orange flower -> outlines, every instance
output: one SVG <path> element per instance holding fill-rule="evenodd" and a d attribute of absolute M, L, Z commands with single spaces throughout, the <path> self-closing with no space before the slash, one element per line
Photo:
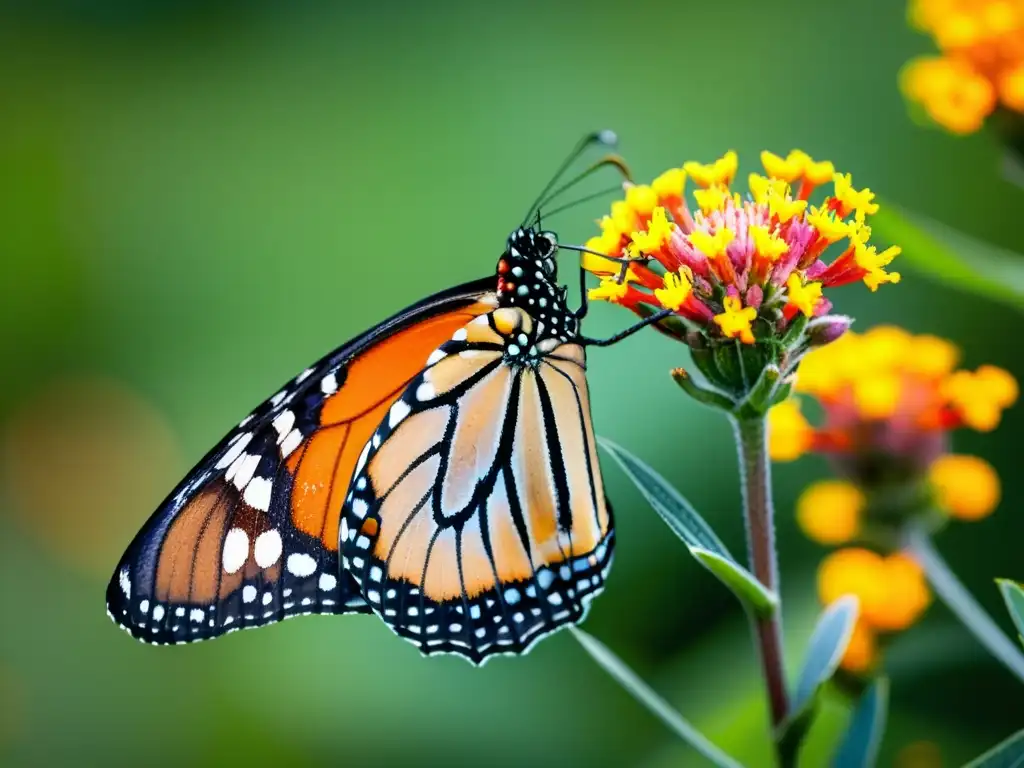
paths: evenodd
<path fill-rule="evenodd" d="M 945 433 L 957 427 L 968 427 L 987 432 L 999 423 L 1003 410 L 1014 403 L 1019 393 L 1015 378 L 1003 369 L 983 365 L 975 371 L 954 369 L 960 353 L 952 343 L 930 335 L 915 336 L 894 326 L 878 326 L 861 335 L 850 331 L 832 344 L 810 351 L 800 363 L 794 392 L 818 399 L 825 412 L 824 424 L 816 429 L 802 416 L 798 400 L 777 405 L 770 414 L 773 431 L 770 447 L 774 460 L 790 461 L 808 451 L 819 450 L 850 455 L 879 455 L 908 461 L 924 472 L 945 449 Z"/>
<path fill-rule="evenodd" d="M 977 131 L 997 106 L 1019 112 L 1024 111 L 1024 4 L 1017 0 L 911 0 L 910 17 L 913 25 L 933 38 L 942 55 L 937 57 L 925 57 L 910 61 L 901 74 L 901 87 L 908 100 L 920 106 L 931 120 L 954 133 L 965 134 Z"/>
<path fill-rule="evenodd" d="M 861 620 L 876 631 L 886 632 L 904 630 L 918 620 L 931 601 L 931 596 L 921 568 L 910 556 L 900 553 L 884 556 L 863 548 L 846 548 L 835 551 L 823 560 L 818 570 L 818 592 L 822 603 L 828 605 L 844 595 L 854 595 L 859 599 Z"/>

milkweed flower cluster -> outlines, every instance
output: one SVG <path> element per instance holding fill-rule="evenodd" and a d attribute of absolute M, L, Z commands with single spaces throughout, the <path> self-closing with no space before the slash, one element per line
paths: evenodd
<path fill-rule="evenodd" d="M 761 156 L 764 173 L 750 173 L 746 195 L 732 190 L 738 167 L 738 155 L 731 151 L 708 165 L 692 162 L 667 170 L 649 184 L 626 186 L 625 195 L 600 222 L 601 234 L 588 241 L 583 267 L 602 278 L 599 286 L 589 291 L 589 298 L 618 304 L 644 317 L 658 310 L 670 310 L 678 324 L 661 324 L 659 328 L 686 340 L 694 349 L 747 346 L 741 365 L 754 377 L 770 363 L 786 374 L 809 345 L 829 343 L 849 327 L 849 318 L 827 315 L 833 306 L 825 290 L 862 281 L 873 291 L 883 284 L 899 282 L 900 274 L 886 270 L 900 248 L 881 250 L 870 244 L 870 216 L 879 210 L 872 191 L 855 187 L 849 174 L 837 173 L 831 162 L 815 160 L 799 150 L 782 157 L 766 151 Z M 726 391 L 738 389 L 718 360 L 719 366 L 701 366 L 701 372 Z M 629 260 L 623 266 L 596 254 Z M 686 183 L 693 182 L 692 202 L 687 199 Z"/>
<path fill-rule="evenodd" d="M 842 667 L 852 673 L 867 673 L 877 664 L 880 648 L 891 634 L 906 629 L 918 619 L 932 599 L 919 565 L 900 549 L 904 532 L 914 522 L 933 528 L 948 519 L 977 520 L 989 515 L 999 503 L 1000 483 L 994 468 L 981 458 L 949 452 L 949 433 L 958 427 L 987 432 L 998 426 L 1004 410 L 1016 401 L 1019 387 L 1011 374 L 988 364 L 973 371 L 958 369 L 959 351 L 952 343 L 931 335 L 914 335 L 894 326 L 878 326 L 863 334 L 849 332 L 835 343 L 808 353 L 799 367 L 794 396 L 770 410 L 770 452 L 775 461 L 791 461 L 809 452 L 827 454 L 838 477 L 812 484 L 801 494 L 796 507 L 797 523 L 809 538 L 824 545 L 842 547 L 825 558 L 819 570 L 819 596 L 826 605 L 846 592 L 859 596 L 862 612 Z M 802 412 L 800 395 L 817 402 L 823 415 L 819 426 L 813 426 Z"/>
<path fill-rule="evenodd" d="M 909 11 L 911 25 L 932 37 L 942 55 L 919 58 L 909 62 L 901 74 L 901 87 L 909 101 L 921 107 L 931 120 L 953 133 L 970 134 L 981 128 L 986 118 L 999 107 L 1014 113 L 1024 113 L 1024 2 L 1020 0 L 912 0 Z"/>

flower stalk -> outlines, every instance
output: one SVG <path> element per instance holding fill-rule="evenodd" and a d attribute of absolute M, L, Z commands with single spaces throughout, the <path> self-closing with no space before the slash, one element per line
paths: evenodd
<path fill-rule="evenodd" d="M 777 594 L 779 581 L 775 537 L 770 468 L 767 445 L 767 421 L 764 416 L 742 417 L 732 416 L 738 451 L 744 514 L 750 566 L 755 576 L 766 589 Z M 769 701 L 773 730 L 777 731 L 784 722 L 788 711 L 788 697 L 782 649 L 783 641 L 781 612 L 777 609 L 768 615 L 751 617 Z"/>
<path fill-rule="evenodd" d="M 928 533 L 922 530 L 914 530 L 907 536 L 907 547 L 923 568 L 936 593 L 964 625 L 989 652 L 1020 680 L 1024 683 L 1024 654 L 1006 635 L 976 601 L 935 548 Z"/>

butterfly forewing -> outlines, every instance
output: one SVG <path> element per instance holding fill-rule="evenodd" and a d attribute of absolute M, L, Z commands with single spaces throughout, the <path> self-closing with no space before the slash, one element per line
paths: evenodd
<path fill-rule="evenodd" d="M 107 607 L 113 619 L 135 637 L 154 643 L 189 642 L 306 613 L 341 613 L 369 611 L 350 576 L 340 568 L 338 554 L 339 515 L 356 464 L 365 445 L 400 394 L 421 371 L 430 352 L 468 321 L 495 308 L 491 280 L 469 284 L 430 298 L 370 330 L 302 373 L 258 408 L 201 461 L 149 520 L 125 553 L 107 589 Z"/>
<path fill-rule="evenodd" d="M 615 544 L 610 510 L 605 501 L 590 416 L 583 347 L 569 335 L 551 336 L 524 309 L 507 307 L 474 319 L 429 357 L 429 365 L 394 402 L 359 460 L 341 526 L 343 559 L 369 604 L 398 634 L 416 643 L 424 653 L 451 652 L 479 663 L 494 653 L 522 653 L 545 634 L 582 619 L 588 601 L 601 590 Z"/>

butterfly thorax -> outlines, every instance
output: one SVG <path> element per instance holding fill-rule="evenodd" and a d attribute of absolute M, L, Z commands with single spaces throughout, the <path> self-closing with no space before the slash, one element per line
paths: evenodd
<path fill-rule="evenodd" d="M 567 304 L 567 289 L 557 283 L 557 239 L 555 233 L 520 227 L 509 236 L 506 248 L 497 265 L 497 292 L 499 305 L 504 308 L 516 308 L 528 314 L 533 321 L 528 347 L 514 342 L 508 348 L 510 361 L 516 361 L 522 357 L 524 363 L 529 361 L 530 356 L 521 354 L 535 345 L 549 346 L 551 342 L 565 342 L 575 339 L 578 333 L 578 320 Z"/>

